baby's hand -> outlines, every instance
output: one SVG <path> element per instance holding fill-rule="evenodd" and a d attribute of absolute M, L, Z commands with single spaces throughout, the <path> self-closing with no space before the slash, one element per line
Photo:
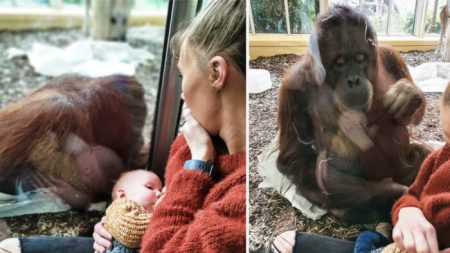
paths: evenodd
<path fill-rule="evenodd" d="M 96 224 L 94 228 L 94 232 L 93 235 L 94 241 L 93 248 L 96 252 L 105 253 L 107 249 L 111 249 L 112 247 L 112 237 L 110 233 L 104 228 L 104 221 L 105 217 L 102 217 L 101 221 Z"/>

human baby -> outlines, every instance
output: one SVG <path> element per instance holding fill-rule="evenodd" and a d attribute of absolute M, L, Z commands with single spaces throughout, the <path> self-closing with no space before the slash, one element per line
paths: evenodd
<path fill-rule="evenodd" d="M 152 172 L 145 170 L 133 170 L 122 174 L 113 187 L 112 195 L 113 201 L 110 206 L 106 209 L 106 214 L 103 221 L 105 229 L 112 235 L 113 239 L 112 248 L 106 251 L 110 253 L 132 253 L 139 252 L 141 241 L 146 228 L 150 221 L 152 211 L 159 198 L 161 195 L 162 183 L 158 176 Z"/>

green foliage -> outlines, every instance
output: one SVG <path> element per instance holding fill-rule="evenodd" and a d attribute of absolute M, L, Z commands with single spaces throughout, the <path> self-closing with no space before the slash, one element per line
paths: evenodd
<path fill-rule="evenodd" d="M 430 11 L 427 15 L 425 25 L 425 32 L 427 33 L 431 27 L 430 27 L 432 24 L 432 14 Z M 441 25 L 439 15 L 439 11 L 438 11 L 435 24 L 435 28 L 434 31 L 431 32 L 434 33 L 440 34 L 441 30 Z"/>
<path fill-rule="evenodd" d="M 145 1 L 147 6 L 149 6 L 153 8 L 162 8 L 168 6 L 168 0 L 147 0 Z M 208 0 L 204 0 L 205 3 Z"/>
<path fill-rule="evenodd" d="M 372 15 L 374 16 L 369 16 L 369 19 L 373 27 L 378 35 L 386 35 L 387 21 L 386 17 L 381 16 L 377 15 Z"/>
<path fill-rule="evenodd" d="M 406 22 L 404 26 L 404 30 L 409 34 L 411 34 L 413 33 L 414 23 L 414 13 L 412 12 L 408 12 L 407 15 Z"/>
<path fill-rule="evenodd" d="M 261 33 L 281 33 L 286 32 L 286 27 L 284 13 L 284 6 L 282 0 L 273 1 L 275 0 L 252 0 L 251 3 L 252 13 L 254 21 L 255 27 L 256 32 Z"/>
<path fill-rule="evenodd" d="M 291 33 L 310 33 L 313 29 L 317 14 L 319 10 L 319 0 L 289 0 L 288 2 Z"/>
<path fill-rule="evenodd" d="M 411 34 L 413 33 L 414 23 L 414 13 L 410 12 L 407 13 L 407 18 L 406 22 L 404 26 L 404 30 L 405 30 L 409 33 L 407 34 Z M 426 33 L 429 29 L 432 23 L 432 13 L 430 12 L 428 13 L 427 13 L 425 25 L 425 31 Z M 437 15 L 436 20 L 436 24 L 435 22 L 436 27 L 434 32 L 432 33 L 436 33 L 439 34 L 441 30 L 441 25 L 439 17 L 439 15 Z"/>
<path fill-rule="evenodd" d="M 83 5 L 85 4 L 85 0 L 65 0 L 62 2 L 69 4 L 74 4 Z"/>
<path fill-rule="evenodd" d="M 287 33 L 284 4 L 283 0 L 251 0 L 252 13 L 256 32 L 261 33 Z M 290 20 L 291 33 L 309 33 L 312 31 L 316 18 L 317 13 L 319 12 L 319 0 L 288 0 L 288 8 Z"/>

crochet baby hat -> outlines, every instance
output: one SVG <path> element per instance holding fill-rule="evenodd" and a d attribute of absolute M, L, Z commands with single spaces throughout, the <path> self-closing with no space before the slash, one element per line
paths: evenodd
<path fill-rule="evenodd" d="M 106 214 L 104 226 L 111 234 L 115 240 L 130 248 L 139 248 L 146 228 L 150 221 L 151 213 L 144 209 L 142 206 L 135 202 L 126 198 L 118 198 L 112 202 L 110 206 L 106 210 Z"/>
<path fill-rule="evenodd" d="M 406 251 L 402 250 L 401 249 L 397 247 L 395 243 L 390 243 L 392 244 L 387 245 L 382 251 L 381 253 L 407 253 Z"/>

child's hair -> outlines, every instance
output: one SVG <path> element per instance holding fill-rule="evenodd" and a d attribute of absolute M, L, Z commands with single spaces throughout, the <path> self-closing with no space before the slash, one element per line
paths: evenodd
<path fill-rule="evenodd" d="M 242 74 L 245 75 L 246 44 L 245 35 L 245 0 L 214 0 L 209 3 L 207 7 L 202 9 L 192 21 L 189 26 L 179 32 L 172 38 L 171 45 L 174 59 L 178 58 L 181 46 L 185 40 L 190 47 L 202 52 L 199 59 L 202 66 L 208 66 L 207 62 L 216 55 L 220 55 L 231 60 Z"/>
<path fill-rule="evenodd" d="M 443 94 L 442 95 L 442 102 L 444 106 L 449 106 L 450 104 L 450 81 L 447 85 L 447 86 Z"/>

